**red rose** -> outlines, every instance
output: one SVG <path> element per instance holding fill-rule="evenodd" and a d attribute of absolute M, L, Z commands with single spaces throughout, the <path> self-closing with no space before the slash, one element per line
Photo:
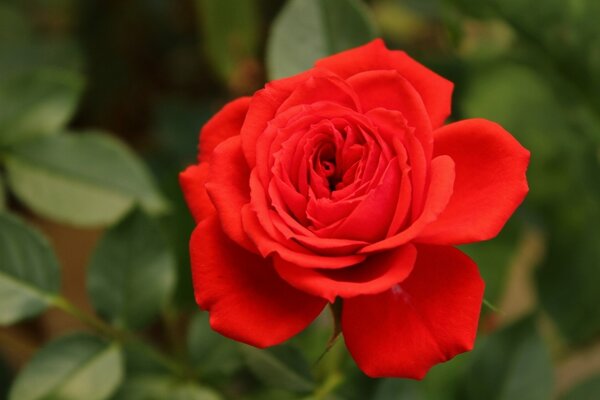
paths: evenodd
<path fill-rule="evenodd" d="M 184 170 L 179 179 L 189 206 L 198 223 L 190 244 L 195 295 L 199 306 L 209 311 L 211 327 L 225 336 L 259 347 L 276 345 L 300 332 L 319 314 L 327 303 L 342 298 L 341 324 L 346 346 L 361 369 L 370 376 L 423 377 L 429 368 L 473 347 L 484 286 L 474 261 L 452 246 L 494 238 L 528 192 L 525 173 L 530 153 L 499 125 L 482 119 L 466 120 L 442 126 L 449 113 L 453 84 L 419 64 L 401 51 L 388 51 L 380 39 L 365 45 L 318 61 L 313 69 L 289 78 L 274 81 L 250 97 L 240 98 L 226 105 L 201 130 L 199 164 Z"/>

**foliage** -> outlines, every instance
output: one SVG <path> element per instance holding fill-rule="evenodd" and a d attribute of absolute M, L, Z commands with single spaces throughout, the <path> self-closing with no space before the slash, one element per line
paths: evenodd
<path fill-rule="evenodd" d="M 7 0 L 0 5 L 0 326 L 17 325 L 20 331 L 0 327 L 0 358 L 22 339 L 13 332 L 34 331 L 36 354 L 20 369 L 14 360 L 0 361 L 0 395 L 13 399 L 366 399 L 600 399 L 597 365 L 564 374 L 566 362 L 589 349 L 597 355 L 600 335 L 600 179 L 600 30 L 597 25 L 600 3 L 594 0 L 548 0 L 542 5 L 532 0 L 368 0 L 247 0 L 129 1 L 109 5 L 100 0 L 48 2 Z M 211 331 L 208 316 L 196 309 L 192 295 L 186 242 L 193 225 L 179 193 L 175 174 L 194 159 L 197 129 L 226 99 L 258 89 L 266 80 L 292 75 L 309 67 L 318 58 L 383 36 L 390 48 L 401 48 L 456 84 L 453 119 L 483 117 L 499 122 L 532 152 L 529 197 L 499 237 L 492 241 L 463 247 L 476 260 L 486 281 L 486 300 L 500 310 L 484 308 L 475 350 L 434 368 L 423 381 L 367 378 L 356 369 L 343 347 L 336 344 L 323 356 L 332 325 L 325 315 L 290 343 L 263 351 L 243 346 Z M 103 230 L 87 265 L 85 284 L 94 312 L 67 296 L 60 283 L 71 279 L 39 225 L 48 220 L 88 232 L 90 228 Z M 88 331 L 48 338 L 38 324 L 49 308 L 59 309 L 85 324 Z"/>

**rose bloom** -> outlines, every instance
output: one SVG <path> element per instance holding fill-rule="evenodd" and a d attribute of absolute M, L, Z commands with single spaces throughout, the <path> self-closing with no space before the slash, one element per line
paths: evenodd
<path fill-rule="evenodd" d="M 453 246 L 494 238 L 529 191 L 525 175 L 530 153 L 499 125 L 483 119 L 471 119 L 443 125 L 450 112 L 453 84 L 399 51 L 389 51 L 380 39 L 367 44 L 317 61 L 314 68 L 289 78 L 273 81 L 252 96 L 240 98 L 224 106 L 201 130 L 198 162 L 179 175 L 183 193 L 197 223 L 190 244 L 194 289 L 198 305 L 209 312 L 211 328 L 230 338 L 261 348 L 279 344 L 305 329 L 328 303 L 341 299 L 341 327 L 346 346 L 359 367 L 370 376 L 422 378 L 432 366 L 473 348 L 485 286 L 472 259 Z"/>

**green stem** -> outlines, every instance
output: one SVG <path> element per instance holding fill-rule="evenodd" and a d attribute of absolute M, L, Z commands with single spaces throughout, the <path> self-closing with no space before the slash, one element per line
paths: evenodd
<path fill-rule="evenodd" d="M 330 374 L 321 386 L 316 390 L 310 400 L 320 400 L 325 398 L 329 394 L 338 386 L 342 383 L 343 379 L 343 375 L 337 371 Z"/>
<path fill-rule="evenodd" d="M 505 315 L 505 312 L 501 310 L 497 307 L 495 306 L 486 299 L 483 299 L 483 304 L 485 305 L 493 311 L 500 314 Z"/>
<path fill-rule="evenodd" d="M 329 306 L 331 313 L 334 325 L 332 334 L 329 339 L 324 350 L 315 362 L 315 366 L 319 364 L 319 363 L 324 357 L 332 348 L 335 344 L 341 333 L 341 314 L 343 305 L 342 301 L 339 297 L 334 303 L 330 303 Z"/>
<path fill-rule="evenodd" d="M 84 311 L 62 296 L 56 296 L 51 299 L 51 303 L 57 308 L 79 320 L 87 325 L 101 335 L 109 339 L 119 342 L 126 342 L 130 345 L 132 349 L 136 349 L 148 355 L 165 367 L 178 376 L 187 377 L 192 377 L 193 375 L 186 367 L 168 355 L 163 353 L 132 332 L 118 329 L 114 327 L 97 317 Z"/>
<path fill-rule="evenodd" d="M 52 304 L 57 308 L 81 321 L 102 335 L 118 341 L 123 341 L 127 332 L 123 332 L 113 327 L 97 317 L 86 312 L 79 308 L 62 296 L 57 296 L 52 299 Z"/>

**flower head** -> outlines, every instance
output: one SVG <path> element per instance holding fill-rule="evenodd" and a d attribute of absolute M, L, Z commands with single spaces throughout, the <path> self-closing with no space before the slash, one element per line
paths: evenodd
<path fill-rule="evenodd" d="M 403 52 L 387 50 L 380 39 L 366 45 L 319 60 L 313 69 L 289 78 L 273 81 L 252 96 L 238 99 L 225 106 L 201 129 L 199 161 L 179 176 L 187 202 L 198 223 L 190 243 L 195 294 L 200 307 L 209 311 L 212 328 L 226 336 L 259 347 L 275 345 L 302 331 L 328 304 L 342 298 L 341 325 L 346 344 L 360 368 L 371 376 L 423 377 L 429 368 L 473 347 L 484 286 L 473 260 L 452 246 L 489 239 L 496 235 L 527 194 L 526 170 L 530 154 L 501 126 L 479 118 L 442 125 L 450 112 L 452 83 L 419 64 Z"/>

